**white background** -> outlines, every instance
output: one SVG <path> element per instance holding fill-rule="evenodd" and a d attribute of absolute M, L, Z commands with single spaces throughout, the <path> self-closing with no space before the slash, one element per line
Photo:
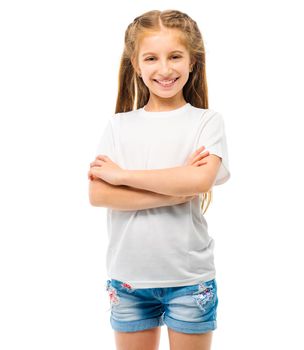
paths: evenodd
<path fill-rule="evenodd" d="M 10 1 L 0 2 L 0 69 L 1 107 L 0 143 L 1 168 L 0 317 L 0 349 L 63 350 L 114 349 L 114 339 L 109 320 L 110 314 L 106 287 L 105 257 L 107 242 L 106 209 L 89 205 L 87 174 L 103 129 L 115 110 L 119 65 L 126 26 L 137 16 L 149 10 L 177 9 L 190 15 L 198 24 L 204 37 L 209 93 L 209 107 L 222 113 L 226 126 L 231 178 L 225 185 L 215 187 L 213 201 L 206 215 L 210 234 L 216 241 L 215 254 L 218 289 L 218 327 L 213 336 L 212 350 L 303 349 L 303 224 L 303 169 L 302 165 L 303 137 L 303 19 L 299 1 L 123 1 Z M 167 331 L 163 326 L 160 349 L 169 349 Z"/>

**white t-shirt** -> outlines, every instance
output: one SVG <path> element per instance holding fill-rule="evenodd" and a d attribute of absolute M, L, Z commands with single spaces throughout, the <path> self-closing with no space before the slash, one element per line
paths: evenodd
<path fill-rule="evenodd" d="M 149 288 L 183 286 L 195 284 L 215 278 L 215 269 L 213 253 L 214 245 L 214 240 L 208 233 L 208 226 L 201 209 L 201 195 L 192 200 L 181 204 L 156 208 L 127 211 L 121 211 L 107 208 L 107 223 L 109 243 L 107 250 L 106 263 L 108 277 L 126 282 L 134 288 Z M 114 114 L 107 123 L 97 149 L 96 155 L 101 154 L 106 155 L 123 169 L 134 170 L 157 169 L 181 166 L 186 164 L 187 158 L 197 149 L 201 146 L 205 146 L 209 153 L 217 155 L 223 159 L 214 185 L 224 184 L 230 177 L 228 162 L 228 156 L 224 122 L 221 114 L 210 109 L 197 108 L 188 103 L 175 110 L 158 112 L 149 112 L 142 108 L 132 111 Z"/>

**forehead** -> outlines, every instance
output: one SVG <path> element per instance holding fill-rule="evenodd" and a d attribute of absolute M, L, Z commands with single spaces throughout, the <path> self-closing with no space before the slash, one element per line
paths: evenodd
<path fill-rule="evenodd" d="M 165 52 L 163 53 L 169 52 L 168 53 L 173 51 L 178 50 L 186 52 L 186 48 L 182 42 L 182 34 L 179 30 L 169 29 L 165 29 L 155 32 L 145 33 L 140 41 L 139 48 L 139 54 L 144 55 L 147 53 L 160 53 Z"/>

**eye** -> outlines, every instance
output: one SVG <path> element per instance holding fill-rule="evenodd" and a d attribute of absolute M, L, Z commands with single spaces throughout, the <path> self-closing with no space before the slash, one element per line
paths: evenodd
<path fill-rule="evenodd" d="M 144 60 L 146 61 L 150 61 L 154 59 L 154 57 L 149 57 Z M 171 57 L 175 59 L 181 58 L 182 57 L 178 55 L 174 55 L 174 56 Z"/>

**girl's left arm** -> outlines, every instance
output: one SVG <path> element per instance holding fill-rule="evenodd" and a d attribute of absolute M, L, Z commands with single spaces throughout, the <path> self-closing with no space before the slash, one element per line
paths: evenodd
<path fill-rule="evenodd" d="M 209 184 L 208 177 L 204 178 L 202 170 L 203 167 L 197 167 L 190 165 L 176 167 L 151 170 L 124 170 L 121 174 L 120 184 L 142 189 L 166 195 L 181 196 L 195 195 L 209 190 Z"/>

